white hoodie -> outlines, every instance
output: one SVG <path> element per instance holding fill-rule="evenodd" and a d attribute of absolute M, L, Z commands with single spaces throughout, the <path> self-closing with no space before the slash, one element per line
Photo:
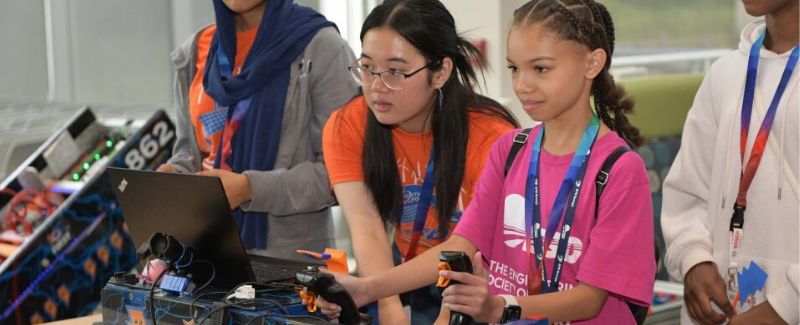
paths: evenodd
<path fill-rule="evenodd" d="M 742 171 L 740 156 L 741 109 L 743 97 L 748 55 L 752 44 L 765 28 L 765 22 L 761 20 L 750 24 L 742 31 L 739 49 L 724 56 L 714 63 L 699 89 L 684 126 L 681 148 L 664 183 L 661 221 L 667 248 L 665 262 L 671 277 L 680 281 L 691 267 L 701 262 L 712 261 L 717 265 L 724 280 L 728 281 L 730 221 Z M 800 323 L 798 290 L 800 279 L 799 257 L 800 251 L 800 194 L 798 166 L 800 127 L 800 104 L 798 100 L 798 71 L 794 71 L 778 107 L 768 143 L 759 167 L 747 195 L 743 242 L 737 258 L 740 267 L 756 262 L 768 275 L 764 293 L 770 304 L 784 320 L 791 324 Z M 752 145 L 788 60 L 789 52 L 777 54 L 763 48 L 760 53 L 755 96 L 745 158 L 749 158 Z M 685 307 L 682 312 L 682 324 L 691 323 Z"/>

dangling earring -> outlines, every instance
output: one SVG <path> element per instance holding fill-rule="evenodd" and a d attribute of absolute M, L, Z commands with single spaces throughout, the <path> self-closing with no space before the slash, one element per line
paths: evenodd
<path fill-rule="evenodd" d="M 443 93 L 441 88 L 438 89 L 438 93 L 437 97 L 438 105 L 438 110 L 441 111 L 443 107 Z"/>

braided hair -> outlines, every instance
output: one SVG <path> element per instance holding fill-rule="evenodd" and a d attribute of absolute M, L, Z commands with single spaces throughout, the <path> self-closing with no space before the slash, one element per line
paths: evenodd
<path fill-rule="evenodd" d="M 532 0 L 515 10 L 512 26 L 522 26 L 538 23 L 555 32 L 565 39 L 574 41 L 587 47 L 591 50 L 602 49 L 607 53 L 607 59 L 602 70 L 592 83 L 591 94 L 593 98 L 595 110 L 603 123 L 616 132 L 632 147 L 640 146 L 645 140 L 637 128 L 629 122 L 626 115 L 633 112 L 634 102 L 626 93 L 623 87 L 616 83 L 609 70 L 614 49 L 615 35 L 614 27 L 610 14 L 605 6 L 593 0 Z"/>

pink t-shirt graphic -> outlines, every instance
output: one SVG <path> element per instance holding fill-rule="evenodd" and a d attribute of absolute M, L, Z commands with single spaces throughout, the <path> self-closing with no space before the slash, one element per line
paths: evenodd
<path fill-rule="evenodd" d="M 652 298 L 655 269 L 653 230 L 653 211 L 647 174 L 642 159 L 634 153 L 626 153 L 619 158 L 611 170 L 611 176 L 601 197 L 599 213 L 595 221 L 595 178 L 607 156 L 625 143 L 614 131 L 598 138 L 593 146 L 564 259 L 562 275 L 558 285 L 559 291 L 571 289 L 579 283 L 585 283 L 609 291 L 609 296 L 601 312 L 594 319 L 570 322 L 574 324 L 636 324 L 626 302 L 648 305 Z M 485 266 L 488 271 L 491 290 L 495 294 L 527 295 L 528 262 L 535 263 L 531 247 L 525 247 L 525 186 L 533 140 L 528 141 L 520 150 L 506 178 L 502 174 L 514 135 L 520 131 L 516 130 L 501 137 L 493 146 L 472 200 L 462 217 L 454 232 L 470 241 L 483 253 Z M 541 216 L 549 216 L 556 195 L 573 155 L 555 156 L 542 149 L 540 162 Z M 559 226 L 545 254 L 546 276 L 551 277 L 561 227 Z M 540 125 L 531 132 L 529 139 L 533 139 L 540 130 Z M 542 229 L 547 228 L 547 217 L 542 217 Z"/>

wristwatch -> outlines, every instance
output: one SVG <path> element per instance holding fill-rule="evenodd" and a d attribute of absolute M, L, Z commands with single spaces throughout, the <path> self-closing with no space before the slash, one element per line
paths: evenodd
<path fill-rule="evenodd" d="M 518 303 L 515 297 L 511 295 L 499 295 L 504 299 L 505 303 L 504 309 L 500 323 L 503 324 L 521 319 L 521 308 Z"/>

